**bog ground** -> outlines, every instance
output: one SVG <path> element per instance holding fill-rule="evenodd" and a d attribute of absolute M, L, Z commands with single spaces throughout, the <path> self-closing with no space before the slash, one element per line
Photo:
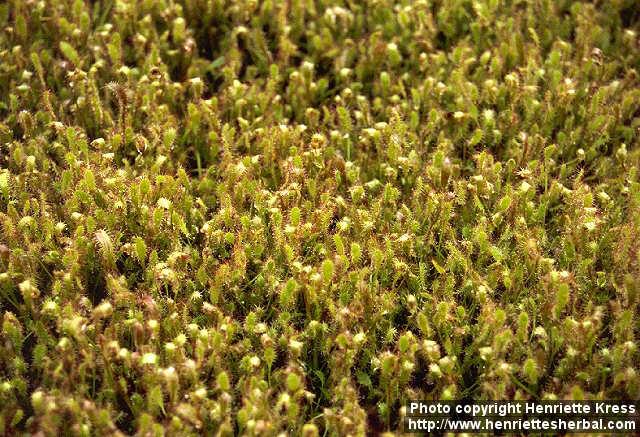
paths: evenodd
<path fill-rule="evenodd" d="M 405 402 L 410 399 L 640 399 L 640 206 L 640 7 L 635 0 L 588 1 L 548 0 L 343 0 L 11 0 L 0 5 L 0 433 L 8 435 L 269 435 L 341 436 L 400 432 Z"/>

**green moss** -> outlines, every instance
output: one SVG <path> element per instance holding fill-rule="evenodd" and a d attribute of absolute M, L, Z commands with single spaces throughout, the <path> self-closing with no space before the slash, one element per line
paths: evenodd
<path fill-rule="evenodd" d="M 638 336 L 640 293 L 640 74 L 639 25 L 636 2 L 512 1 L 273 1 L 251 2 L 182 0 L 91 2 L 10 0 L 0 12 L 0 433 L 86 435 L 142 434 L 353 435 L 400 430 L 400 408 L 408 399 L 637 399 L 640 395 Z"/>

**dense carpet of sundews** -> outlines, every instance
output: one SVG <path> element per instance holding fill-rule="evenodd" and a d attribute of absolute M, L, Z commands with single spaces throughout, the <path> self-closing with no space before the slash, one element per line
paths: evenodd
<path fill-rule="evenodd" d="M 11 0 L 0 4 L 0 432 L 11 435 L 356 435 L 400 432 L 407 399 L 640 399 L 640 367 L 640 8 L 636 0 L 586 1 L 552 0 L 95 0 Z"/>

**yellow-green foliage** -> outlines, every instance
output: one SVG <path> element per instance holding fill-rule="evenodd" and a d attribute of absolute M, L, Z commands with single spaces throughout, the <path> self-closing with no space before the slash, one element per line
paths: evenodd
<path fill-rule="evenodd" d="M 0 8 L 0 434 L 88 435 L 358 435 L 400 430 L 403 404 L 410 399 L 639 399 L 640 390 L 638 338 L 640 291 L 640 9 L 636 0 L 586 1 L 556 0 L 289 0 L 8 0 Z"/>

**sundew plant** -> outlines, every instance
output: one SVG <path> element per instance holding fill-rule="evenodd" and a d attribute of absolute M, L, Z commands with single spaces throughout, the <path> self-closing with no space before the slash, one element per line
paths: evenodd
<path fill-rule="evenodd" d="M 401 433 L 407 400 L 498 400 L 591 399 L 636 400 L 640 398 L 640 6 L 636 0 L 7 0 L 0 7 L 0 435 L 330 436 Z"/>

